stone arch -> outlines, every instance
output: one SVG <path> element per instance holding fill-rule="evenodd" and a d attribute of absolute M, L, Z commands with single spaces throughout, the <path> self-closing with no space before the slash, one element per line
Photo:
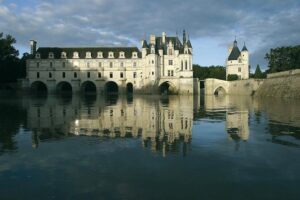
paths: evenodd
<path fill-rule="evenodd" d="M 166 81 L 164 82 L 159 85 L 159 93 L 163 95 L 168 95 L 177 94 L 175 85 L 169 81 Z"/>
<path fill-rule="evenodd" d="M 58 83 L 56 87 L 56 92 L 59 93 L 72 93 L 72 86 L 69 82 L 65 81 L 62 81 Z"/>
<path fill-rule="evenodd" d="M 44 82 L 40 81 L 36 81 L 32 83 L 31 82 L 30 90 L 31 92 L 40 93 L 47 93 L 48 90 L 47 86 Z"/>
<path fill-rule="evenodd" d="M 126 90 L 127 94 L 132 94 L 133 92 L 133 84 L 130 82 L 126 84 Z"/>
<path fill-rule="evenodd" d="M 214 95 L 217 96 L 223 96 L 227 94 L 227 92 L 223 86 L 218 86 L 214 91 Z"/>
<path fill-rule="evenodd" d="M 117 94 L 119 90 L 119 88 L 116 82 L 112 81 L 108 81 L 107 83 L 106 81 L 105 88 L 105 93 L 108 94 Z"/>
<path fill-rule="evenodd" d="M 86 81 L 82 83 L 81 86 L 81 92 L 85 94 L 96 94 L 97 92 L 97 88 L 95 83 L 91 81 Z"/>

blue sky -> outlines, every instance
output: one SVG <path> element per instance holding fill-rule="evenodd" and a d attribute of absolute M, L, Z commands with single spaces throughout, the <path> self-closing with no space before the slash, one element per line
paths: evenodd
<path fill-rule="evenodd" d="M 160 35 L 164 31 L 169 35 L 181 34 L 184 28 L 188 31 L 194 50 L 194 63 L 202 65 L 224 65 L 228 53 L 227 49 L 236 36 L 241 49 L 244 41 L 250 53 L 250 63 L 253 70 L 258 63 L 265 69 L 267 64 L 263 57 L 269 49 L 284 45 L 300 45 L 300 0 L 268 0 L 264 1 L 258 0 L 184 0 L 102 0 L 26 0 L 0 0 L 0 32 L 13 35 L 17 40 L 17 47 L 21 53 L 29 50 L 29 39 L 36 39 L 39 46 L 136 46 L 140 47 L 140 39 L 148 39 L 150 34 Z"/>

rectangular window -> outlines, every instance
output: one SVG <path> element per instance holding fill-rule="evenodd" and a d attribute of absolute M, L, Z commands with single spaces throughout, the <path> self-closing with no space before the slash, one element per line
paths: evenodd
<path fill-rule="evenodd" d="M 114 73 L 110 72 L 110 78 L 113 78 L 113 74 Z"/>
<path fill-rule="evenodd" d="M 169 65 L 173 65 L 173 60 L 169 60 Z"/>
<path fill-rule="evenodd" d="M 37 78 L 40 78 L 40 74 L 41 73 L 37 72 Z"/>
<path fill-rule="evenodd" d="M 171 76 L 174 76 L 174 72 L 175 71 L 171 70 Z"/>
<path fill-rule="evenodd" d="M 49 78 L 52 78 L 52 74 L 53 73 L 49 72 Z"/>
<path fill-rule="evenodd" d="M 113 65 L 113 62 L 110 62 L 110 66 L 112 69 Z"/>
<path fill-rule="evenodd" d="M 101 74 L 102 73 L 98 72 L 98 78 L 101 78 Z"/>
<path fill-rule="evenodd" d="M 99 63 L 99 67 L 102 67 L 102 63 L 100 61 Z"/>
<path fill-rule="evenodd" d="M 54 66 L 53 65 L 52 61 L 51 63 L 50 61 L 50 67 Z"/>
<path fill-rule="evenodd" d="M 238 72 L 241 72 L 241 67 L 239 67 L 238 70 Z"/>
<path fill-rule="evenodd" d="M 89 68 L 90 67 L 90 63 L 88 61 L 87 63 L 87 67 Z"/>
<path fill-rule="evenodd" d="M 39 68 L 39 64 L 41 63 L 37 62 L 36 65 L 37 63 L 37 68 Z"/>
<path fill-rule="evenodd" d="M 90 78 L 90 72 L 87 72 L 87 78 Z"/>
<path fill-rule="evenodd" d="M 133 65 L 133 67 L 136 67 L 136 62 L 134 62 Z"/>
<path fill-rule="evenodd" d="M 123 67 L 124 65 L 123 61 L 122 63 L 121 61 L 120 66 Z"/>
<path fill-rule="evenodd" d="M 133 73 L 133 78 L 136 78 L 136 72 Z"/>
<path fill-rule="evenodd" d="M 63 61 L 62 66 L 65 67 L 65 62 L 64 63 Z"/>
<path fill-rule="evenodd" d="M 168 76 L 170 76 L 170 70 L 168 70 Z"/>
<path fill-rule="evenodd" d="M 120 72 L 120 78 L 123 78 L 123 72 Z"/>
<path fill-rule="evenodd" d="M 65 78 L 65 72 L 62 72 L 62 77 Z"/>
<path fill-rule="evenodd" d="M 77 74 L 78 73 L 74 72 L 74 78 L 77 78 Z"/>
<path fill-rule="evenodd" d="M 152 75 L 154 75 L 154 71 L 152 71 Z"/>

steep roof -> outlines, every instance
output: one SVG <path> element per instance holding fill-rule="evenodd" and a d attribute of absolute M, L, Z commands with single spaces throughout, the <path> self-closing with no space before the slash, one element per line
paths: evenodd
<path fill-rule="evenodd" d="M 228 58 L 228 60 L 237 60 L 241 53 L 238 47 L 236 46 L 234 46 Z"/>
<path fill-rule="evenodd" d="M 188 40 L 187 43 L 188 47 L 191 48 L 192 48 L 192 46 L 190 40 Z"/>
<path fill-rule="evenodd" d="M 248 51 L 248 48 L 247 50 L 245 43 L 242 49 L 242 51 Z"/>
<path fill-rule="evenodd" d="M 103 58 L 108 58 L 108 54 L 109 52 L 113 52 L 115 57 L 118 57 L 120 52 L 124 52 L 125 56 L 125 58 L 131 58 L 133 52 L 137 52 L 138 53 L 138 57 L 141 58 L 141 53 L 137 47 L 42 47 L 38 48 L 37 53 L 40 53 L 42 59 L 47 59 L 50 52 L 54 53 L 54 58 L 58 59 L 61 58 L 61 54 L 62 52 L 66 52 L 67 56 L 67 58 L 73 58 L 73 54 L 74 52 L 78 52 L 79 56 L 79 58 L 85 58 L 86 54 L 86 52 L 91 52 L 91 57 L 93 58 L 97 58 L 98 51 L 103 53 Z"/>

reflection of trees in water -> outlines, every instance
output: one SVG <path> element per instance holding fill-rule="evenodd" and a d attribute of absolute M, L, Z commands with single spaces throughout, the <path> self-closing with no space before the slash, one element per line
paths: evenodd
<path fill-rule="evenodd" d="M 272 122 L 268 124 L 269 131 L 272 136 L 270 140 L 273 143 L 279 144 L 287 146 L 296 147 L 300 147 L 300 142 L 297 141 L 300 140 L 300 128 L 298 127 L 293 127 L 289 125 L 283 124 L 276 122 Z M 288 141 L 291 140 L 293 141 Z"/>
<path fill-rule="evenodd" d="M 18 149 L 16 141 L 14 139 L 15 135 L 18 133 L 21 124 L 25 124 L 26 118 L 26 112 L 21 106 L 16 103 L 4 102 L 0 102 L 0 111 L 1 109 L 0 116 L 1 127 L 0 134 L 0 153 L 2 153 L 7 150 L 14 150 Z"/>

